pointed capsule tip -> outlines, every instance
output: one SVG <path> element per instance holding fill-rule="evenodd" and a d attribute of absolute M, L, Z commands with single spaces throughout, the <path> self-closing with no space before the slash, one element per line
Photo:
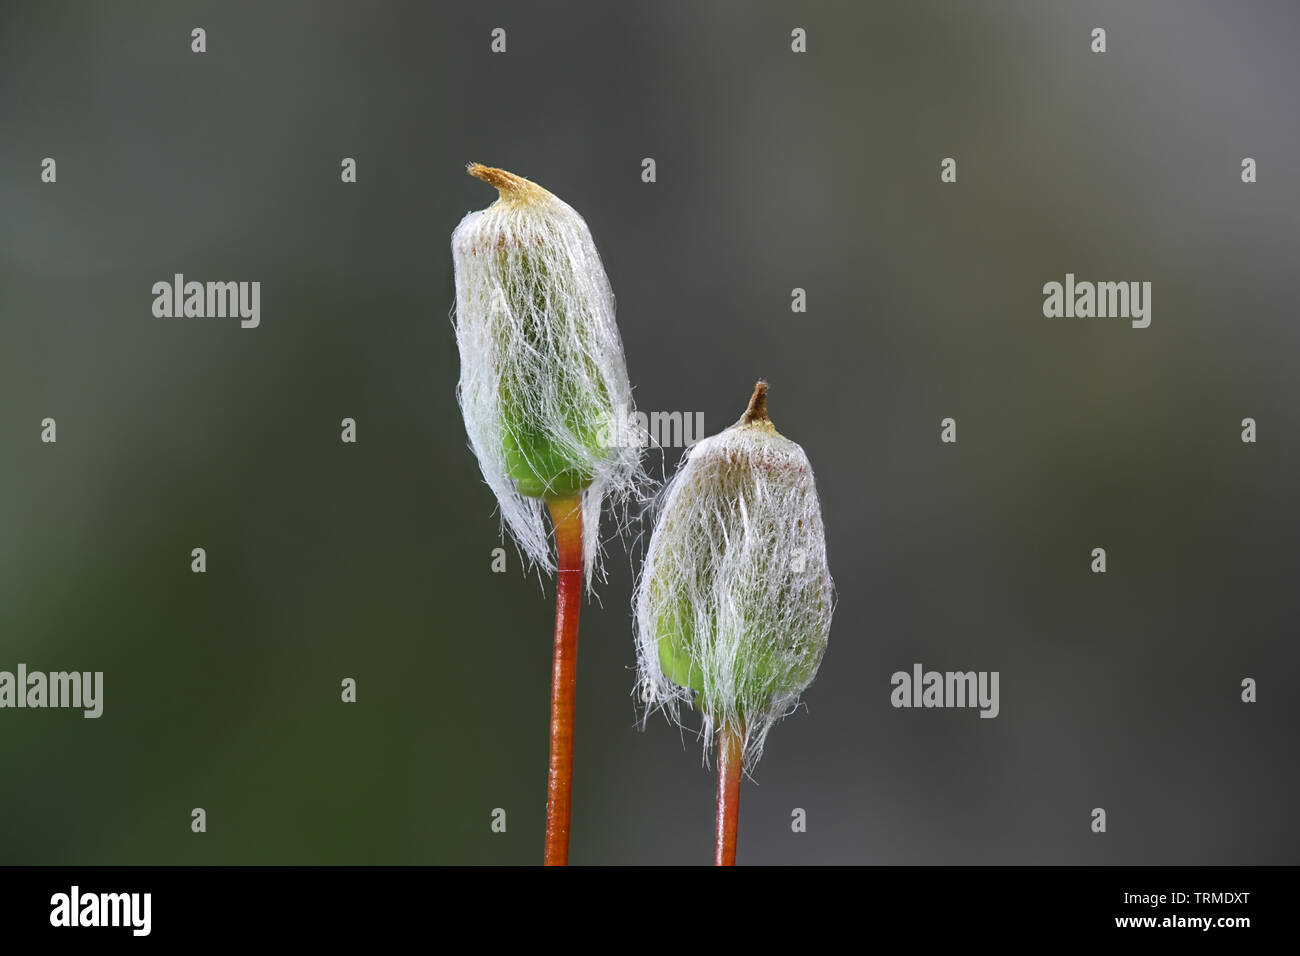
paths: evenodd
<path fill-rule="evenodd" d="M 528 179 L 498 168 L 489 167 L 479 163 L 469 163 L 466 168 L 469 174 L 491 185 L 497 189 L 502 199 L 520 199 L 535 198 L 546 192 Z"/>
<path fill-rule="evenodd" d="M 768 385 L 766 381 L 760 379 L 756 384 L 748 405 L 738 424 L 746 425 L 765 422 L 770 422 L 767 411 L 767 399 Z"/>

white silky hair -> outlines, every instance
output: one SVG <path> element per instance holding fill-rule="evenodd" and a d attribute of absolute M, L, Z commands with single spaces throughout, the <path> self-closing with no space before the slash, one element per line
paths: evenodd
<path fill-rule="evenodd" d="M 680 704 L 691 703 L 700 710 L 706 760 L 719 726 L 743 730 L 745 767 L 750 768 L 760 759 L 770 727 L 797 708 L 800 695 L 815 677 L 827 644 L 834 602 L 833 583 L 828 569 L 821 511 L 810 462 L 800 445 L 778 434 L 764 414 L 762 421 L 738 424 L 693 446 L 664 492 L 635 597 L 639 694 L 643 704 L 642 727 L 652 712 L 662 711 L 681 726 Z M 659 650 L 664 621 L 677 617 L 691 632 L 684 646 L 702 678 L 703 691 L 698 693 L 674 684 L 663 671 Z"/>
<path fill-rule="evenodd" d="M 472 165 L 470 172 L 496 185 L 502 196 L 487 209 L 467 214 L 451 235 L 456 291 L 455 329 L 462 367 L 457 392 L 471 446 L 486 481 L 498 500 L 503 533 L 507 528 L 525 559 L 548 574 L 555 569 L 543 499 L 522 495 L 507 471 L 507 441 L 527 447 L 531 435 L 543 435 L 567 467 L 592 476 L 582 495 L 584 573 L 588 591 L 600 569 L 600 518 L 604 501 L 612 502 L 620 532 L 626 528 L 625 503 L 646 477 L 641 465 L 641 443 L 630 422 L 634 407 L 621 340 L 615 320 L 615 297 L 585 220 L 565 202 L 530 181 L 500 171 Z M 503 408 L 503 388 L 512 396 L 513 409 Z"/>

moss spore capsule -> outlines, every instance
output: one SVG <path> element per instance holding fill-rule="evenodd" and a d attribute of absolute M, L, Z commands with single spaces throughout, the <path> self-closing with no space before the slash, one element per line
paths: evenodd
<path fill-rule="evenodd" d="M 585 570 L 589 585 L 598 551 L 599 518 L 603 501 L 623 502 L 642 478 L 639 440 L 629 429 L 635 411 L 615 314 L 613 293 L 587 224 L 569 205 L 535 183 L 504 170 L 473 164 L 468 172 L 496 187 L 500 197 L 486 209 L 466 215 L 451 236 L 456 288 L 455 326 L 462 370 L 457 390 L 469 438 L 485 480 L 498 498 L 502 520 L 529 559 L 549 571 L 554 569 L 543 503 L 582 496 Z"/>
<path fill-rule="evenodd" d="M 811 465 L 801 446 L 779 434 L 767 414 L 767 384 L 759 381 L 744 415 L 735 425 L 693 447 L 665 492 L 638 586 L 636 604 L 639 676 L 644 701 L 677 717 L 680 703 L 690 703 L 704 715 L 704 740 L 712 741 L 714 727 L 736 727 L 743 735 L 747 761 L 758 759 L 770 726 L 791 710 L 815 676 L 826 649 L 833 607 L 833 586 L 827 565 L 822 518 Z"/>

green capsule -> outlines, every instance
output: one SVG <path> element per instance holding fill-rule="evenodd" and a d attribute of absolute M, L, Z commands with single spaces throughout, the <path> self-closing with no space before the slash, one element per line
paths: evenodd
<path fill-rule="evenodd" d="M 528 497 L 563 498 L 577 494 L 590 485 L 594 476 L 591 464 L 603 458 L 607 450 L 601 445 L 608 411 L 588 399 L 585 406 L 571 403 L 565 413 L 565 424 L 589 454 L 576 461 L 571 449 L 537 428 L 530 404 L 517 398 L 540 386 L 526 381 L 503 381 L 500 390 L 506 472 L 516 483 L 519 493 Z M 527 345 L 545 351 L 543 322 L 562 328 L 567 318 L 555 312 L 547 297 L 551 279 L 541 258 L 516 247 L 496 250 L 501 274 L 515 278 L 503 284 L 503 291 L 512 313 L 525 317 L 524 334 Z M 574 383 L 572 388 L 566 387 L 575 372 L 573 368 L 547 370 L 558 379 L 548 384 L 562 395 L 590 395 L 590 381 L 601 381 L 595 363 L 587 357 L 578 370 L 589 376 L 587 383 Z"/>
<path fill-rule="evenodd" d="M 660 617 L 657 628 L 659 661 L 665 677 L 674 684 L 699 692 L 703 692 L 703 673 L 691 656 L 690 650 L 693 627 L 692 619 L 680 607 L 676 615 Z"/>
<path fill-rule="evenodd" d="M 742 656 L 734 662 L 736 687 L 746 705 L 759 707 L 785 687 L 807 685 L 813 678 L 825 647 L 825 636 L 816 631 L 800 635 L 755 635 L 755 639 L 744 641 Z M 665 677 L 677 686 L 704 693 L 703 669 L 694 656 L 698 653 L 709 654 L 715 639 L 712 631 L 696 641 L 694 617 L 685 603 L 680 603 L 674 612 L 660 615 L 656 628 L 659 662 Z M 799 599 L 794 588 L 783 588 L 783 603 Z"/>
<path fill-rule="evenodd" d="M 536 433 L 520 435 L 518 428 L 508 430 L 503 437 L 507 474 L 515 481 L 519 493 L 527 497 L 558 498 L 571 497 L 589 486 L 593 477 L 590 471 L 573 467 L 566 454 L 547 438 Z"/>

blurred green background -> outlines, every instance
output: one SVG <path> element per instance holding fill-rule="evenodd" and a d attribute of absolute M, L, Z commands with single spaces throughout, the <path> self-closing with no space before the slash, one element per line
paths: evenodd
<path fill-rule="evenodd" d="M 458 418 L 449 233 L 494 194 L 462 170 L 471 159 L 505 167 L 543 183 L 585 215 L 605 259 L 640 408 L 703 413 L 710 434 L 736 420 L 757 376 L 768 377 L 775 425 L 806 448 L 817 472 L 839 602 L 828 655 L 801 711 L 777 729 L 741 800 L 741 863 L 1297 863 L 1296 508 L 1285 504 L 1298 468 L 1295 291 L 1300 11 L 1293 3 L 592 3 L 7 3 L 0 15 L 0 669 L 104 671 L 105 713 L 0 710 L 0 863 L 537 863 L 541 857 L 553 586 L 526 575 L 509 545 L 509 574 L 490 572 L 499 526 Z M 608 548 L 610 576 L 582 620 L 572 858 L 575 863 L 706 863 L 711 856 L 713 782 L 696 741 L 657 718 L 638 732 L 629 598 L 641 542 Z M 889 675 L 920 661 L 928 668 L 1001 671 L 1001 715 L 891 709 Z M 261 281 L 262 326 L 244 331 L 235 320 L 154 319 L 150 287 L 178 271 L 193 279 Z M 1041 286 L 1069 272 L 1082 279 L 1152 281 L 1153 324 L 1043 318 Z M 959 443 L 940 444 L 939 420 L 957 418 Z M 1241 157 L 1258 159 L 1259 183 L 1240 183 Z M 1089 573 L 1091 548 L 1107 548 L 1108 574 Z M 958 159 L 958 183 L 939 183 L 940 159 Z M 1245 676 L 1259 680 L 1259 704 L 1238 701 Z M 341 418 L 357 419 L 359 443 L 339 442 Z M 358 183 L 339 182 L 341 158 L 357 158 Z M 1244 416 L 1259 421 L 1258 444 L 1238 440 Z M 338 702 L 343 677 L 358 680 L 358 703 Z M 1108 53 L 1088 51 L 1094 26 L 1108 29 Z M 206 28 L 208 53 L 190 53 L 190 29 Z M 190 573 L 191 548 L 207 549 L 208 573 Z M 493 27 L 507 29 L 507 54 L 488 51 Z M 58 184 L 39 182 L 45 156 L 58 160 Z M 190 832 L 191 808 L 207 809 L 208 833 Z M 1088 830 L 1096 806 L 1108 809 L 1108 834 Z M 790 313 L 792 288 L 807 289 L 808 313 Z M 58 420 L 58 444 L 40 443 L 44 417 Z M 807 29 L 808 53 L 790 53 L 793 27 Z M 656 158 L 658 182 L 641 183 L 642 158 Z M 790 832 L 794 807 L 807 810 L 807 833 Z M 508 811 L 506 834 L 489 830 L 496 807 Z"/>

